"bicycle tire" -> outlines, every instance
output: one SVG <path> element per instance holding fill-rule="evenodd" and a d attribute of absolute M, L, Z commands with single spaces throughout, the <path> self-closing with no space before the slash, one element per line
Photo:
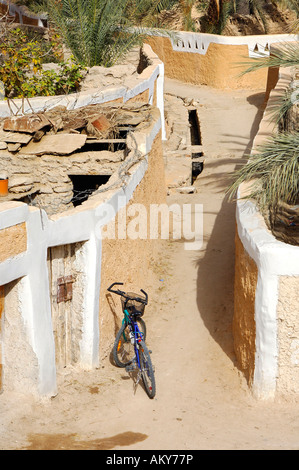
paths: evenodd
<path fill-rule="evenodd" d="M 135 357 L 135 350 L 130 338 L 129 333 L 130 332 L 129 327 L 126 323 L 123 323 L 120 329 L 117 334 L 113 347 L 112 353 L 114 362 L 117 367 L 123 368 L 132 363 L 132 362 Z M 140 317 L 137 321 L 140 330 L 144 340 L 146 336 L 146 324 Z"/>
<path fill-rule="evenodd" d="M 144 341 L 139 342 L 139 357 L 141 369 L 141 374 L 144 386 L 147 394 L 151 399 L 155 397 L 156 392 L 156 388 L 155 377 L 151 359 L 149 351 Z"/>

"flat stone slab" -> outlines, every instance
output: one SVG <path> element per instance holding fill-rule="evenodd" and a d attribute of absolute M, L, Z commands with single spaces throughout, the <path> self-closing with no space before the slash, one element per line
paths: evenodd
<path fill-rule="evenodd" d="M 0 142 L 13 143 L 28 144 L 32 138 L 32 136 L 33 135 L 16 132 L 2 131 L 0 131 Z"/>
<path fill-rule="evenodd" d="M 64 134 L 50 135 L 46 135 L 38 142 L 32 142 L 22 149 L 22 154 L 39 155 L 47 154 L 62 155 L 68 155 L 74 152 L 83 146 L 86 142 L 87 136 L 82 134 L 70 134 L 62 133 Z"/>

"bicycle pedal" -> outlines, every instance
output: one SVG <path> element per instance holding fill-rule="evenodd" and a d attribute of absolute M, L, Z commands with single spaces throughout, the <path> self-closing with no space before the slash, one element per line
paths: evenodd
<path fill-rule="evenodd" d="M 136 365 L 134 364 L 129 364 L 131 365 L 127 365 L 125 368 L 126 372 L 128 372 L 136 370 Z"/>

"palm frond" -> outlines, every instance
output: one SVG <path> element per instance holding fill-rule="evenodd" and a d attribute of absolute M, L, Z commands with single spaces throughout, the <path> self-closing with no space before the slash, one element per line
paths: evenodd
<path fill-rule="evenodd" d="M 288 43 L 282 42 L 277 44 L 270 56 L 261 53 L 259 57 L 252 58 L 250 61 L 244 62 L 242 64 L 243 66 L 248 65 L 247 69 L 241 72 L 240 76 L 241 75 L 258 70 L 262 68 L 277 67 L 291 67 L 298 66 L 299 62 L 299 45 L 298 41 Z"/>
<path fill-rule="evenodd" d="M 262 22 L 266 35 L 268 32 L 268 26 L 266 16 L 264 12 L 264 3 L 259 0 L 249 0 L 249 6 L 250 10 L 254 16 Z"/>
<path fill-rule="evenodd" d="M 297 201 L 299 192 L 299 132 L 293 133 L 281 133 L 272 137 L 261 146 L 257 148 L 248 161 L 243 167 L 234 173 L 234 180 L 228 190 L 231 199 L 241 184 L 246 181 L 251 182 L 250 190 L 246 198 L 251 198 L 256 200 L 261 209 L 275 207 L 280 200 L 291 205 Z"/>
<path fill-rule="evenodd" d="M 299 100 L 299 89 L 295 88 L 288 88 L 285 92 L 274 100 L 271 101 L 271 105 L 268 106 L 269 117 L 271 117 L 272 121 L 275 123 L 279 130 L 285 131 L 285 123 L 288 118 L 289 113 L 296 102 L 297 103 Z"/>
<path fill-rule="evenodd" d="M 50 17 L 62 36 L 67 46 L 72 52 L 77 61 L 87 66 L 101 65 L 110 66 L 130 48 L 137 44 L 140 40 L 137 32 L 130 34 L 124 30 L 132 24 L 125 14 L 129 4 L 129 0 L 60 0 L 60 2 L 53 0 L 46 0 L 48 10 Z"/>

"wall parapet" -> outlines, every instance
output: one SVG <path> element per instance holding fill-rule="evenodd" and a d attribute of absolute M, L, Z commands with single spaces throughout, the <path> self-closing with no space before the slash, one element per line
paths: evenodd
<path fill-rule="evenodd" d="M 248 62 L 261 55 L 269 55 L 272 47 L 285 42 L 298 41 L 299 35 L 294 34 L 242 36 L 225 36 L 202 33 L 182 32 L 175 32 L 172 36 L 162 32 L 159 36 L 150 33 L 146 41 L 163 62 L 165 67 L 165 76 L 185 82 L 197 85 L 207 85 L 215 88 L 226 89 L 267 89 L 267 83 L 271 90 L 276 84 L 275 70 L 260 69 L 249 74 L 241 75 L 241 72 L 248 68 Z"/>
<path fill-rule="evenodd" d="M 14 4 L 9 0 L 0 0 L 0 12 L 3 14 L 8 14 L 10 18 L 14 19 L 14 21 L 22 25 L 26 25 L 37 26 L 41 28 L 45 28 L 47 23 L 47 14 L 36 14 L 30 11 L 25 7 L 21 5 Z"/>
<path fill-rule="evenodd" d="M 246 195 L 247 184 L 243 183 L 239 188 L 236 211 L 237 235 L 245 251 L 254 262 L 258 274 L 256 286 L 250 285 L 254 306 L 255 342 L 253 346 L 255 362 L 251 366 L 251 371 L 247 375 L 251 377 L 250 385 L 255 395 L 259 398 L 265 399 L 274 398 L 280 394 L 289 396 L 293 394 L 298 395 L 299 391 L 298 383 L 299 371 L 298 366 L 299 346 L 298 328 L 297 323 L 299 280 L 299 247 L 277 240 L 267 227 L 265 221 L 252 200 L 241 199 Z M 277 99 L 290 83 L 291 77 L 287 71 L 282 68 L 277 85 L 270 95 L 269 101 L 253 144 L 253 150 L 272 134 L 276 127 L 271 119 L 271 110 Z M 240 331 L 241 326 L 239 322 L 240 315 L 238 298 L 243 293 L 235 291 L 235 304 L 234 329 L 236 333 L 236 350 L 242 349 L 242 344 L 245 340 L 246 331 Z M 240 260 L 236 257 L 236 272 L 240 273 Z M 242 289 L 238 279 L 235 283 Z M 241 271 L 241 276 L 244 276 L 244 267 Z"/>
<path fill-rule="evenodd" d="M 150 105 L 156 105 L 160 111 L 162 127 L 162 138 L 165 139 L 164 108 L 164 64 L 154 52 L 148 44 L 143 45 L 143 54 L 146 56 L 148 65 L 138 76 L 132 83 L 125 86 L 115 85 L 107 86 L 102 89 L 99 87 L 85 91 L 64 95 L 44 97 L 36 97 L 30 98 L 30 101 L 18 99 L 11 100 L 11 105 L 9 106 L 7 100 L 0 101 L 0 117 L 6 117 L 10 116 L 12 111 L 17 113 L 19 109 L 25 114 L 34 112 L 38 113 L 47 111 L 57 106 L 64 106 L 67 110 L 71 110 L 94 104 L 99 104 L 117 101 L 125 103 L 134 99 L 146 101 Z M 147 91 L 147 97 L 144 96 Z"/>
<path fill-rule="evenodd" d="M 12 316 L 13 310 L 18 311 L 21 316 L 20 332 L 26 336 L 21 341 L 28 341 L 28 353 L 31 359 L 19 367 L 19 374 L 25 374 L 28 384 L 23 380 L 24 391 L 51 397 L 57 393 L 55 348 L 49 276 L 49 250 L 54 247 L 80 244 L 75 262 L 76 268 L 80 276 L 79 288 L 82 294 L 77 313 L 81 320 L 78 361 L 81 367 L 89 369 L 98 365 L 100 360 L 99 346 L 100 342 L 100 291 L 103 280 L 108 266 L 101 261 L 104 252 L 103 241 L 101 235 L 103 228 L 114 219 L 115 215 L 132 200 L 148 172 L 148 167 L 154 142 L 161 141 L 161 118 L 159 109 L 152 107 L 152 118 L 146 127 L 134 131 L 134 151 L 137 143 L 138 158 L 127 177 L 126 181 L 121 181 L 112 189 L 90 196 L 88 200 L 79 206 L 49 217 L 44 210 L 14 201 L 0 204 L 0 239 L 8 228 L 21 224 L 26 234 L 26 238 L 22 240 L 22 251 L 18 250 L 14 238 L 9 241 L 15 251 L 4 260 L 0 260 L 0 287 L 18 280 L 18 292 L 13 301 L 18 300 L 19 304 L 8 312 Z M 146 176 L 155 179 L 163 189 L 164 175 L 159 168 L 159 173 Z M 107 217 L 103 217 L 102 207 L 108 205 L 114 210 Z M 163 163 L 162 148 L 154 158 Z M 20 384 L 20 377 L 14 377 L 15 382 Z M 124 265 L 124 277 L 128 267 Z M 4 350 L 8 349 L 4 339 Z M 4 386 L 5 384 L 5 363 L 4 365 Z M 145 189 L 142 193 L 149 195 Z"/>
<path fill-rule="evenodd" d="M 270 55 L 271 45 L 293 41 L 298 41 L 299 35 L 297 34 L 281 34 L 234 36 L 227 36 L 214 34 L 180 31 L 176 31 L 171 35 L 161 33 L 160 36 L 169 37 L 174 51 L 206 55 L 208 49 L 211 44 L 238 46 L 245 45 L 248 49 L 248 57 L 254 58 L 260 56 L 260 54 L 266 55 Z M 154 36 L 156 33 L 148 33 Z"/>

